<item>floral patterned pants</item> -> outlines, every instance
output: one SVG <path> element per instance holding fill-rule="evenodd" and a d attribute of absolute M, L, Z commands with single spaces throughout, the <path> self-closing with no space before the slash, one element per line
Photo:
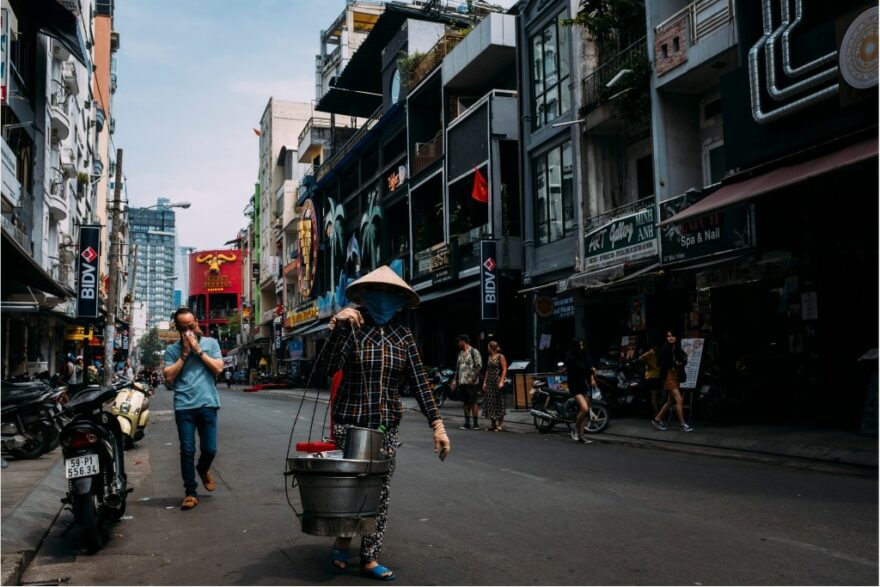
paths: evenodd
<path fill-rule="evenodd" d="M 390 493 L 390 482 L 396 466 L 396 450 L 399 444 L 398 439 L 398 428 L 394 427 L 386 431 L 383 440 L 382 451 L 386 453 L 391 460 L 391 464 L 380 493 L 380 499 L 378 513 L 376 517 L 376 533 L 365 535 L 361 538 L 360 560 L 361 565 L 378 560 L 383 544 L 385 531 L 387 524 L 387 516 Z M 337 424 L 332 427 L 336 443 L 338 449 L 344 450 L 347 434 L 347 426 Z"/>

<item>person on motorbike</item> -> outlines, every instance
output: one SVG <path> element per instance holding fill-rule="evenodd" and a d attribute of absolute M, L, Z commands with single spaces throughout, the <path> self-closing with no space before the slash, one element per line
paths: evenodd
<path fill-rule="evenodd" d="M 580 338 L 573 338 L 564 360 L 565 371 L 567 375 L 568 386 L 569 392 L 578 404 L 579 410 L 576 420 L 576 425 L 571 434 L 573 440 L 584 444 L 592 442 L 584 439 L 584 430 L 589 413 L 589 400 L 590 388 L 595 387 L 596 383 L 592 363 L 586 350 L 584 340 Z M 588 377 L 591 386 L 587 386 Z"/>
<path fill-rule="evenodd" d="M 678 337 L 675 332 L 668 330 L 666 334 L 666 342 L 660 349 L 658 353 L 658 363 L 660 367 L 660 379 L 663 383 L 664 388 L 669 394 L 666 402 L 651 422 L 657 430 L 666 430 L 667 426 L 664 421 L 669 411 L 674 404 L 682 433 L 694 431 L 685 421 L 683 413 L 683 398 L 680 389 L 680 382 L 685 380 L 685 373 L 684 369 L 688 359 L 687 355 L 680 346 Z"/>
<path fill-rule="evenodd" d="M 315 367 L 315 376 L 322 380 L 340 370 L 343 374 L 333 405 L 333 430 L 337 448 L 344 450 L 348 429 L 353 426 L 384 430 L 382 450 L 392 461 L 381 491 L 375 533 L 362 535 L 360 553 L 361 573 L 368 578 L 384 581 L 394 580 L 395 573 L 377 562 L 383 546 L 386 527 L 391 477 L 395 468 L 395 457 L 398 443 L 398 428 L 403 412 L 399 390 L 404 384 L 410 388 L 433 431 L 435 451 L 443 461 L 450 450 L 450 444 L 413 336 L 408 328 L 395 321 L 398 311 L 418 306 L 419 297 L 389 266 L 382 266 L 346 287 L 346 296 L 361 308 L 344 308 L 330 320 L 331 333 Z M 338 570 L 344 570 L 348 565 L 350 537 L 338 537 L 331 551 L 331 562 Z"/>

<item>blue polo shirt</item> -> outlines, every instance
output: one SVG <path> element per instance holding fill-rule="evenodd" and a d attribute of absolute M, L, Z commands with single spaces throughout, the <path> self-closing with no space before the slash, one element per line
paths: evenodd
<path fill-rule="evenodd" d="M 172 386 L 174 393 L 174 404 L 175 410 L 184 410 L 205 407 L 220 408 L 219 396 L 215 382 L 215 376 L 195 353 L 190 353 L 181 371 Z M 221 350 L 217 340 L 209 337 L 202 337 L 199 343 L 200 348 L 210 357 L 216 359 L 222 358 Z M 164 363 L 166 367 L 175 363 L 181 357 L 181 344 L 179 341 L 168 346 L 165 351 L 164 358 Z"/>

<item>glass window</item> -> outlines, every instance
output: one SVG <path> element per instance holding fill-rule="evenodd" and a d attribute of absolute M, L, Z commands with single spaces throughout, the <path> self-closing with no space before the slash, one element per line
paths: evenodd
<path fill-rule="evenodd" d="M 531 80 L 534 99 L 533 112 L 534 128 L 539 128 L 570 110 L 571 102 L 568 85 L 570 73 L 569 38 L 570 30 L 560 25 L 563 14 L 532 37 L 532 59 Z"/>
<path fill-rule="evenodd" d="M 551 149 L 534 160 L 533 165 L 535 176 L 535 205 L 536 237 L 538 244 L 546 244 L 570 236 L 575 233 L 577 218 L 574 197 L 573 162 L 571 141 Z"/>

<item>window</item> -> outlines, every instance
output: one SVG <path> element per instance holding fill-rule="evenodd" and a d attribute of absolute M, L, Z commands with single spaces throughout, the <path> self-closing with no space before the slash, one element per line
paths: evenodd
<path fill-rule="evenodd" d="M 533 112 L 534 128 L 540 128 L 570 110 L 571 103 L 568 85 L 570 72 L 569 29 L 560 25 L 563 14 L 559 18 L 550 23 L 542 30 L 533 36 L 531 43 L 532 53 L 531 57 L 532 63 L 531 73 L 532 91 L 534 97 Z"/>
<path fill-rule="evenodd" d="M 535 203 L 536 234 L 538 244 L 546 244 L 572 235 L 576 229 L 576 208 L 574 200 L 573 167 L 572 147 L 570 140 L 546 152 L 532 161 L 536 179 L 534 183 Z"/>

